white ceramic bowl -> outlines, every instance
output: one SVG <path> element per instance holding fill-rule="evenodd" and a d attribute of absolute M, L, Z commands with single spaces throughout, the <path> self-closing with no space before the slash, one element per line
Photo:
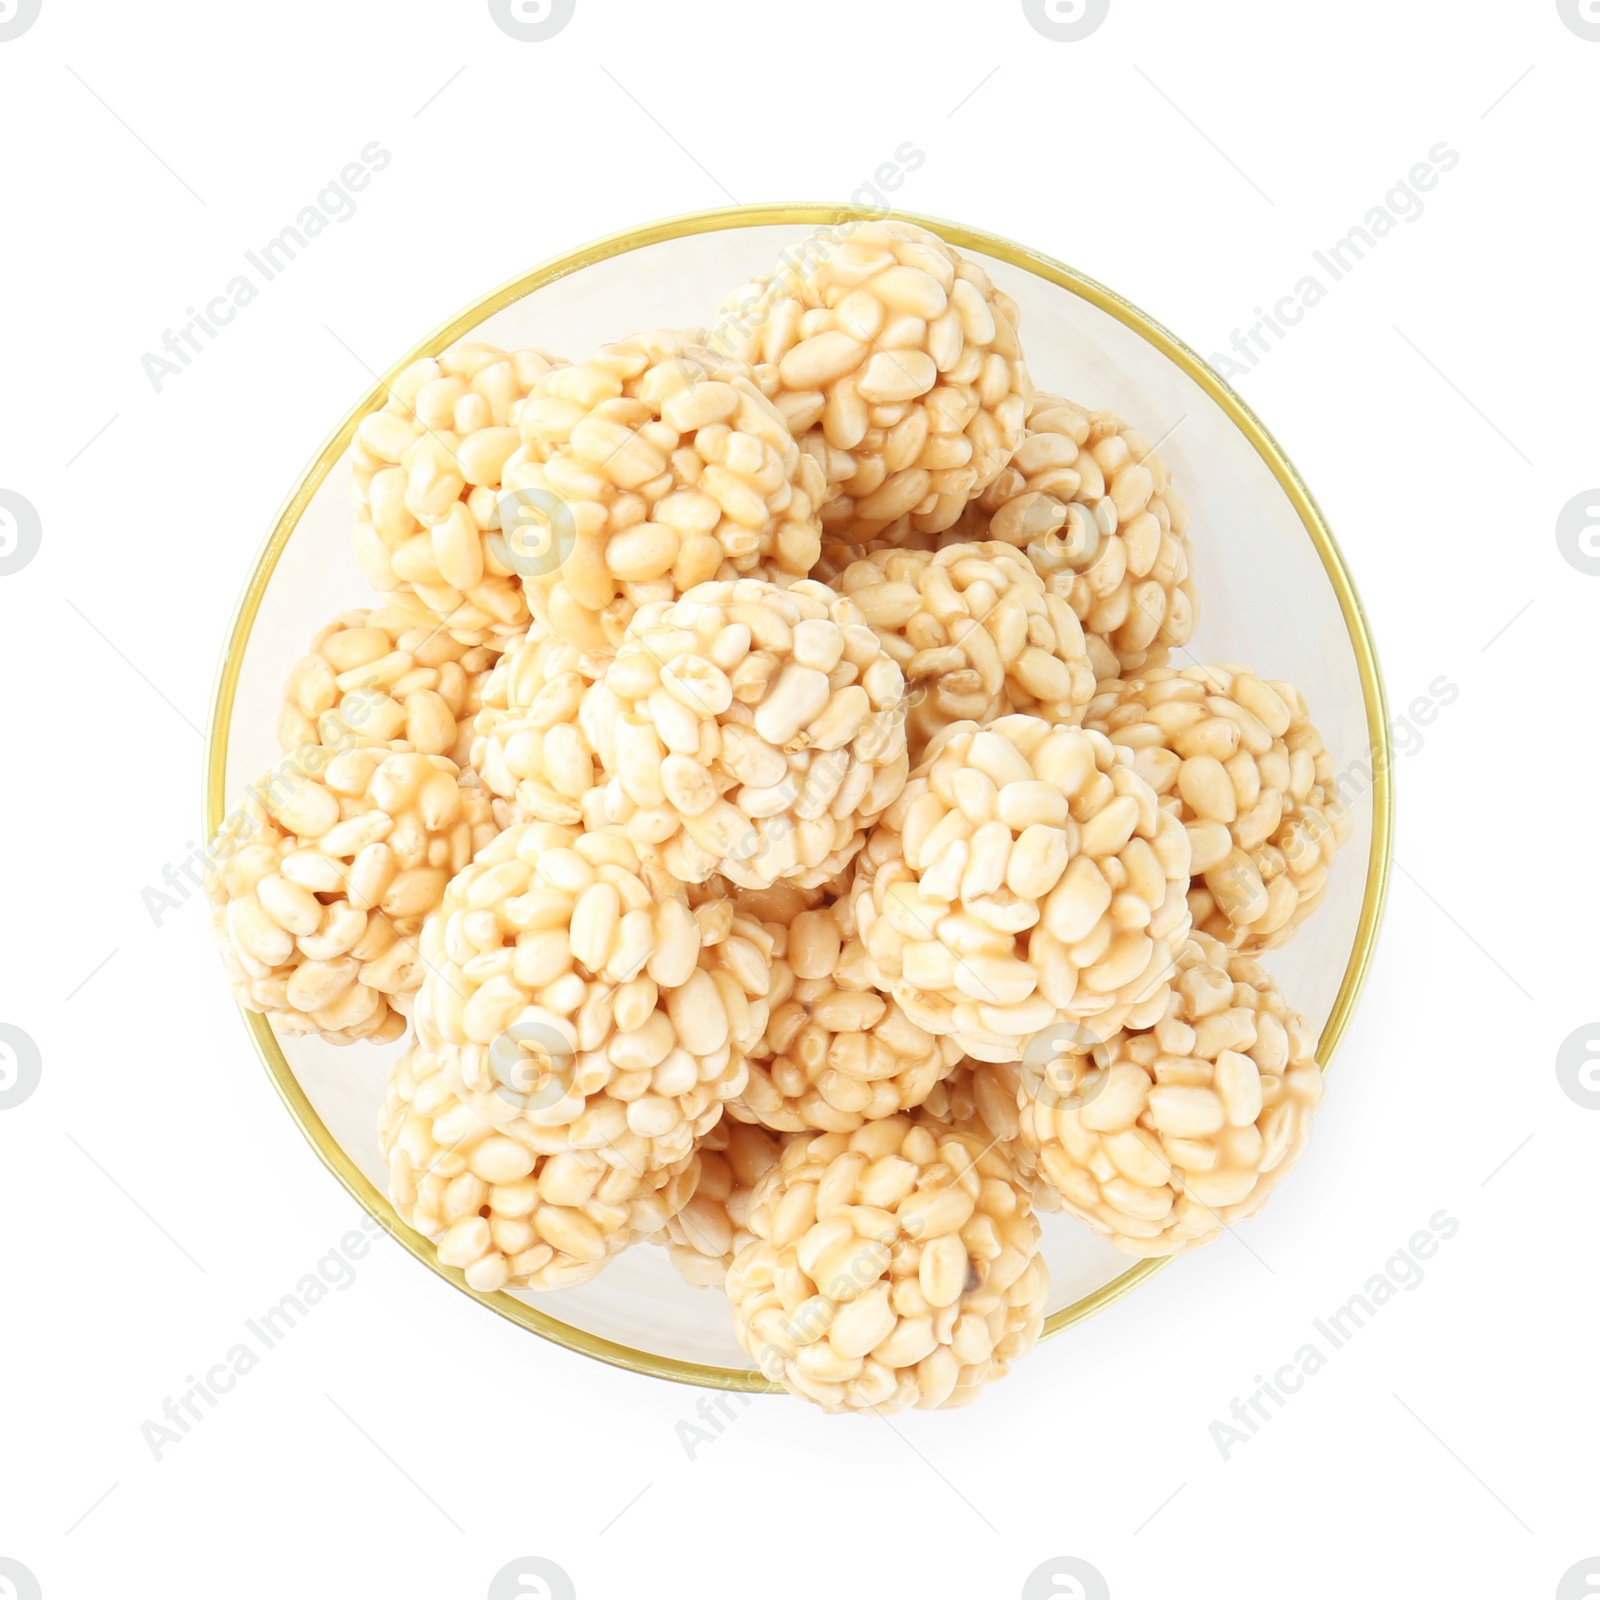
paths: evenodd
<path fill-rule="evenodd" d="M 1323 904 L 1288 947 L 1267 958 L 1290 1000 L 1319 1031 L 1325 1068 L 1350 1016 L 1376 936 L 1388 868 L 1390 833 L 1389 751 L 1381 683 L 1365 621 L 1334 541 L 1295 471 L 1244 403 L 1184 345 L 1113 293 L 1033 251 L 961 226 L 915 217 L 981 263 L 1021 307 L 1023 345 L 1037 387 L 1117 412 L 1155 441 L 1191 511 L 1198 622 L 1188 659 L 1239 662 L 1301 686 L 1353 811 L 1354 835 L 1337 860 Z M 795 205 L 738 208 L 671 219 L 588 245 L 492 292 L 406 354 L 393 369 L 464 339 L 545 347 L 579 360 L 598 344 L 652 327 L 706 325 L 725 291 L 772 266 L 781 249 L 812 228 L 849 219 L 843 207 Z M 383 382 L 362 397 L 301 477 L 257 561 L 229 638 L 212 715 L 206 802 L 211 833 L 244 787 L 279 759 L 274 730 L 285 679 L 317 629 L 341 610 L 375 603 L 352 554 L 348 448 L 357 419 L 382 401 Z M 717 1387 L 768 1388 L 735 1341 L 724 1296 L 682 1284 L 663 1250 L 641 1245 L 613 1260 L 595 1281 L 573 1290 L 474 1297 L 554 1341 L 632 1369 Z M 458 1271 L 437 1265 L 431 1245 L 399 1221 L 386 1200 L 376 1126 L 387 1063 L 404 1045 L 333 1047 L 314 1039 L 278 1039 L 260 1016 L 246 1016 L 258 1051 L 300 1127 L 351 1193 L 424 1263 L 469 1294 Z M 1046 1332 L 1055 1332 L 1134 1286 L 1163 1263 L 1131 1262 L 1070 1216 L 1042 1219 L 1053 1292 Z"/>

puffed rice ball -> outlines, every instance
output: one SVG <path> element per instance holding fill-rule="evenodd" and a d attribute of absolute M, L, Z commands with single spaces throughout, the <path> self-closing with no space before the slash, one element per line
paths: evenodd
<path fill-rule="evenodd" d="M 1297 688 L 1283 681 L 1263 681 L 1239 665 L 1150 670 L 1139 677 L 1103 685 L 1085 720 L 1133 753 L 1134 766 L 1186 826 L 1192 851 L 1189 903 L 1195 928 L 1246 954 L 1285 944 L 1321 899 L 1337 849 L 1351 836 L 1352 820 L 1336 794 L 1333 765 Z"/>
<path fill-rule="evenodd" d="M 1139 1256 L 1171 1255 L 1211 1241 L 1228 1225 L 1253 1215 L 1305 1146 L 1324 1087 L 1309 1026 L 1284 1001 L 1275 981 L 1259 965 L 1201 934 L 1184 946 L 1165 1011 L 1150 1029 L 1120 1033 L 1091 1056 L 1064 1055 L 1019 1092 L 1021 1137 L 1039 1153 L 1040 1174 L 1060 1191 L 1067 1208 L 1106 1236 L 1120 1251 Z"/>
<path fill-rule="evenodd" d="M 549 1155 L 580 1153 L 586 1171 L 597 1161 L 639 1177 L 684 1162 L 746 1080 L 745 1053 L 764 1033 L 769 965 L 761 949 L 735 934 L 706 949 L 682 887 L 637 854 L 619 831 L 585 832 L 545 822 L 508 828 L 450 883 L 438 914 L 424 926 L 420 947 L 427 972 L 414 1009 L 419 1041 L 439 1051 L 446 1082 L 505 1131 Z"/>
<path fill-rule="evenodd" d="M 1128 754 L 1097 733 L 1014 714 L 985 727 L 957 722 L 940 735 L 858 860 L 853 907 L 874 979 L 920 1027 L 954 1036 L 966 1053 L 987 1061 L 1018 1060 L 1029 1037 L 1062 1019 L 1092 1024 L 1102 1038 L 1129 1021 L 1160 1014 L 1173 955 L 1188 933 L 1189 846 L 1180 821 L 1162 809 Z"/>
<path fill-rule="evenodd" d="M 491 648 L 466 646 L 438 626 L 418 627 L 394 609 L 345 611 L 314 637 L 309 652 L 297 663 L 289 679 L 277 729 L 280 748 L 287 751 L 314 743 L 335 751 L 359 745 L 383 745 L 448 756 L 460 766 L 468 764 L 473 724 L 495 656 Z"/>
<path fill-rule="evenodd" d="M 423 975 L 416 940 L 425 917 L 439 906 L 448 881 L 496 831 L 486 798 L 446 757 L 363 747 L 334 754 L 312 745 L 308 772 L 274 771 L 251 788 L 214 840 L 206 883 L 219 944 L 236 997 L 246 1009 L 264 1013 L 287 1035 L 317 1034 L 333 1044 L 398 1038 Z"/>
<path fill-rule="evenodd" d="M 634 610 L 717 578 L 805 576 L 819 553 L 822 476 L 817 463 L 802 451 L 746 363 L 705 349 L 694 332 L 657 331 L 603 347 L 587 361 L 549 373 L 518 412 L 522 451 L 506 466 L 506 487 L 554 496 L 563 508 L 552 523 L 554 558 L 524 572 L 524 586 L 535 614 L 555 632 L 587 647 L 616 647 Z"/>
<path fill-rule="evenodd" d="M 507 809 L 506 822 L 547 821 L 571 826 L 586 822 L 603 825 L 604 776 L 579 717 L 585 694 L 602 678 L 611 661 L 611 652 L 589 652 L 572 643 L 535 629 L 507 649 L 482 688 L 482 706 L 471 733 L 471 761 L 487 788 Z"/>
<path fill-rule="evenodd" d="M 802 250 L 806 264 L 748 284 L 726 299 L 713 341 L 752 362 L 794 434 L 825 466 L 829 499 L 822 509 L 822 523 L 856 543 L 902 518 L 921 531 L 952 527 L 972 497 L 992 481 L 1021 440 L 1031 388 L 1017 336 L 1018 309 L 979 266 L 926 230 L 896 220 L 847 223 L 814 236 Z"/>
<path fill-rule="evenodd" d="M 1005 469 L 984 489 L 956 532 L 959 537 L 996 539 L 1025 550 L 1054 593 L 1066 598 L 1087 632 L 1097 677 L 1108 678 L 1164 664 L 1170 649 L 1187 643 L 1194 628 L 1194 604 L 1187 508 L 1172 486 L 1166 467 L 1148 439 L 1108 411 L 1089 411 L 1061 397 L 1040 393 L 1033 398 L 1025 436 Z"/>
<path fill-rule="evenodd" d="M 414 626 L 441 626 L 466 645 L 501 643 L 528 627 L 529 609 L 499 533 L 503 470 L 521 448 L 516 426 L 518 407 L 539 380 L 566 362 L 539 349 L 507 351 L 482 343 L 464 343 L 438 356 L 413 362 L 393 382 L 386 405 L 362 419 L 351 446 L 357 554 L 369 582 Z"/>
<path fill-rule="evenodd" d="M 1080 623 L 1065 599 L 1046 593 L 1046 585 L 1024 554 L 999 541 L 952 545 L 938 552 L 883 549 L 846 567 L 834 585 L 854 602 L 906 677 L 908 704 L 907 741 L 914 762 L 933 736 L 955 721 L 987 722 L 1014 711 L 1033 714 L 1053 723 L 1077 723 L 1097 683 Z"/>
<path fill-rule="evenodd" d="M 925 1113 L 942 1121 L 982 1127 L 1010 1159 L 1020 1181 L 1029 1192 L 1035 1212 L 1055 1212 L 1062 1209 L 1062 1198 L 1053 1186 L 1039 1177 L 1037 1152 L 1021 1140 L 1019 1128 L 1019 1093 L 1025 1069 L 1022 1062 L 988 1063 L 968 1057 L 959 1062 L 953 1072 L 934 1087 L 924 1104 Z"/>
<path fill-rule="evenodd" d="M 389 1167 L 389 1195 L 403 1221 L 436 1243 L 439 1261 L 462 1270 L 469 1288 L 486 1293 L 505 1288 L 555 1289 L 588 1281 L 625 1245 L 659 1233 L 694 1191 L 700 1159 L 692 1157 L 641 1176 L 592 1149 L 551 1150 L 524 1125 L 499 1116 L 503 1106 L 492 1094 L 464 1093 L 451 1081 L 438 1052 L 417 1043 L 392 1064 L 379 1121 L 380 1145 Z"/>
<path fill-rule="evenodd" d="M 846 867 L 872 825 L 906 782 L 902 674 L 851 602 L 823 586 L 802 580 L 784 588 L 749 579 L 701 584 L 674 602 L 651 602 L 634 618 L 592 708 L 591 740 L 611 778 L 606 814 L 643 848 L 656 849 L 670 873 L 683 883 L 696 883 L 720 873 L 741 887 L 762 888 L 781 880 L 817 885 Z"/>
<path fill-rule="evenodd" d="M 755 1240 L 737 1254 L 726 1278 L 738 1338 L 765 1375 L 828 1411 L 930 1409 L 966 1404 L 1032 1346 L 1040 1332 L 1049 1285 L 1031 1205 L 1009 1161 L 984 1133 L 921 1117 L 894 1116 L 865 1124 L 856 1131 L 793 1138 L 756 1190 L 747 1221 Z"/>
<path fill-rule="evenodd" d="M 697 1287 L 723 1287 L 734 1255 L 753 1240 L 748 1228 L 748 1211 L 756 1184 L 778 1161 L 782 1147 L 778 1136 L 759 1127 L 725 1118 L 697 1145 L 698 1177 L 691 1196 L 651 1241 L 666 1245 L 672 1262 L 686 1282 Z"/>
<path fill-rule="evenodd" d="M 764 1037 L 750 1052 L 749 1080 L 741 1094 L 729 1102 L 726 1116 L 783 1131 L 852 1131 L 863 1123 L 917 1107 L 955 1066 L 961 1053 L 953 1038 L 935 1036 L 911 1022 L 894 1000 L 873 988 L 866 969 L 865 949 L 855 935 L 847 896 L 828 904 L 790 906 L 787 917 L 775 907 L 762 924 L 771 942 L 772 981 L 768 993 L 769 1019 Z M 740 896 L 734 908 L 748 915 L 746 897 Z"/>

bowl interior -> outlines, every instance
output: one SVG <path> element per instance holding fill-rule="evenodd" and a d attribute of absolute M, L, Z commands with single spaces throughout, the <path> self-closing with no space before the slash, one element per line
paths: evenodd
<path fill-rule="evenodd" d="M 1104 292 L 1000 242 L 946 228 L 955 243 L 982 263 L 1021 308 L 1024 347 L 1037 387 L 1116 411 L 1155 441 L 1190 509 L 1199 605 L 1195 638 L 1173 664 L 1233 660 L 1300 686 L 1331 753 L 1356 827 L 1337 861 L 1323 905 L 1288 947 L 1267 958 L 1289 998 L 1331 1047 L 1346 1018 L 1376 915 L 1368 893 L 1381 885 L 1386 791 L 1369 752 L 1384 747 L 1374 668 L 1295 501 L 1242 425 L 1158 343 L 1162 336 L 1128 308 L 1134 327 L 1094 302 Z M 578 360 L 598 344 L 650 327 L 706 325 L 724 292 L 762 271 L 809 229 L 798 223 L 738 225 L 716 216 L 692 220 L 683 232 L 562 270 L 562 263 L 529 276 L 534 284 L 461 335 L 511 348 L 531 343 Z M 352 553 L 348 450 L 344 450 L 306 500 L 263 584 L 253 619 L 246 618 L 234 703 L 213 732 L 224 748 L 226 804 L 279 759 L 274 733 L 285 678 L 317 629 L 342 610 L 375 604 Z M 609 1358 L 706 1382 L 738 1382 L 751 1365 L 735 1341 L 723 1296 L 683 1285 L 662 1250 L 642 1245 L 616 1258 L 596 1280 L 578 1289 L 514 1297 L 537 1312 L 524 1320 Z M 362 1202 L 387 1214 L 376 1126 L 387 1063 L 403 1046 L 335 1048 L 307 1038 L 276 1040 L 257 1030 L 270 1068 L 310 1103 L 307 1131 L 335 1158 L 340 1151 L 378 1192 L 355 1185 Z M 1133 1264 L 1071 1217 L 1043 1218 L 1054 1327 L 1093 1307 Z"/>

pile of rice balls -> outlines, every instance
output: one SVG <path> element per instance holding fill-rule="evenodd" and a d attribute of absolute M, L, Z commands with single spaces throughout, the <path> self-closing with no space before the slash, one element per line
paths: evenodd
<path fill-rule="evenodd" d="M 405 368 L 353 436 L 355 550 L 380 602 L 324 626 L 290 677 L 278 729 L 285 758 L 242 799 L 213 844 L 207 889 L 236 997 L 285 1035 L 408 1045 L 392 1062 L 379 1130 L 394 1208 L 476 1292 L 577 1286 L 641 1241 L 664 1247 L 689 1282 L 725 1290 L 739 1341 L 766 1377 L 831 1412 L 961 1405 L 1036 1342 L 1048 1300 L 1038 1212 L 1066 1210 L 1133 1257 L 1188 1251 L 1253 1213 L 1302 1151 L 1323 1089 L 1311 1033 L 1256 958 L 1290 939 L 1317 904 L 1350 822 L 1300 692 L 1234 663 L 1194 664 L 1189 514 L 1151 440 L 1117 416 L 1032 387 L 1010 298 L 937 235 L 894 219 L 829 228 L 724 302 L 711 329 L 639 333 L 581 360 L 467 342 Z"/>

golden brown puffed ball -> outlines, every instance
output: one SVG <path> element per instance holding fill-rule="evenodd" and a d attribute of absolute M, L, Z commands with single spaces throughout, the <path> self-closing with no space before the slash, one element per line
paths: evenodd
<path fill-rule="evenodd" d="M 797 439 L 823 465 L 829 497 L 822 508 L 823 525 L 856 544 L 903 518 L 920 531 L 952 527 L 970 499 L 993 480 L 1020 441 L 1031 387 L 1017 337 L 1018 309 L 980 266 L 928 231 L 905 222 L 872 220 L 821 231 L 801 250 L 802 264 L 756 280 L 727 297 L 711 337 L 720 346 L 751 362 Z"/>
<path fill-rule="evenodd" d="M 521 403 L 545 375 L 566 362 L 539 349 L 507 350 L 470 341 L 411 364 L 393 381 L 384 405 L 361 420 L 351 446 L 356 553 L 368 580 L 413 627 L 441 628 L 466 645 L 502 644 L 528 627 L 529 611 L 517 574 L 506 560 L 500 518 L 504 468 L 520 447 L 516 421 Z"/>
<path fill-rule="evenodd" d="M 517 411 L 521 446 L 505 466 L 505 486 L 529 502 L 533 516 L 542 520 L 542 543 L 519 565 L 531 610 L 551 631 L 587 648 L 616 648 L 635 610 L 715 579 L 805 577 L 820 551 L 817 509 L 824 492 L 821 468 L 799 446 L 746 362 L 706 349 L 697 331 L 660 330 L 604 346 L 587 360 L 549 373 Z"/>
<path fill-rule="evenodd" d="M 759 1182 L 747 1216 L 753 1240 L 735 1258 L 726 1278 L 738 1339 L 766 1376 L 828 1411 L 930 1409 L 965 1404 L 1037 1340 L 1048 1295 L 1048 1276 L 1029 1199 L 1008 1160 L 985 1133 L 916 1114 L 870 1121 L 854 1132 L 791 1137 L 775 1167 Z"/>
<path fill-rule="evenodd" d="M 903 678 L 851 601 L 807 579 L 779 587 L 753 578 L 702 584 L 674 601 L 651 602 L 640 610 L 580 719 L 607 774 L 606 815 L 685 884 L 722 874 L 743 888 L 762 888 L 781 880 L 818 885 L 847 866 L 871 827 L 905 782 Z"/>
<path fill-rule="evenodd" d="M 1104 684 L 1086 714 L 1086 722 L 1132 753 L 1136 769 L 1186 827 L 1192 851 L 1189 903 L 1195 928 L 1246 954 L 1285 944 L 1321 900 L 1336 851 L 1350 836 L 1353 821 L 1336 794 L 1332 762 L 1299 691 L 1287 682 L 1263 680 L 1235 663 L 1174 669 L 1156 668 L 1131 679 Z"/>
<path fill-rule="evenodd" d="M 787 915 L 775 906 L 762 925 L 769 942 L 772 969 L 766 1035 L 750 1051 L 748 1083 L 728 1105 L 727 1117 L 787 1132 L 827 1130 L 850 1132 L 866 1121 L 908 1110 L 922 1103 L 958 1060 L 959 1049 L 951 1038 L 935 1036 L 912 1023 L 894 1000 L 873 988 L 866 969 L 865 951 L 855 934 L 848 897 L 841 895 L 828 904 L 790 906 Z M 735 909 L 749 916 L 749 902 L 768 897 L 739 895 Z"/>
<path fill-rule="evenodd" d="M 347 611 L 319 631 L 289 677 L 277 729 L 280 748 L 286 752 L 314 743 L 335 751 L 366 744 L 448 756 L 461 767 L 469 763 L 473 718 L 481 707 L 484 688 L 497 657 L 492 647 L 465 645 L 439 626 L 417 626 L 394 608 Z"/>
<path fill-rule="evenodd" d="M 537 822 L 506 829 L 452 880 L 419 942 L 426 973 L 414 1009 L 419 1040 L 439 1052 L 447 1081 L 496 1125 L 551 1155 L 597 1151 L 605 1164 L 641 1176 L 682 1163 L 746 1081 L 745 1053 L 764 1032 L 769 965 L 763 950 L 735 933 L 707 947 L 683 889 L 613 828 L 597 832 Z"/>
<path fill-rule="evenodd" d="M 583 698 L 604 675 L 613 655 L 608 651 L 587 651 L 536 626 L 527 635 L 511 643 L 481 687 L 481 706 L 471 729 L 470 760 L 488 790 L 505 809 L 505 823 L 543 821 L 570 826 L 604 824 L 604 775 L 584 727 Z"/>
<path fill-rule="evenodd" d="M 315 1034 L 331 1043 L 388 1042 L 402 1033 L 423 973 L 416 940 L 425 918 L 440 905 L 447 883 L 497 831 L 486 795 L 450 759 L 367 745 L 337 753 L 312 744 L 251 787 L 211 844 L 206 882 L 218 942 L 237 1000 L 248 1010 L 264 1013 L 287 1035 Z"/>
<path fill-rule="evenodd" d="M 1202 934 L 1183 948 L 1165 1011 L 1151 1028 L 1125 1030 L 1088 1055 L 1065 1054 L 1025 1077 L 1019 1090 L 1020 1138 L 1038 1152 L 1039 1176 L 1058 1190 L 1066 1207 L 1129 1255 L 1167 1256 L 1210 1242 L 1228 1225 L 1254 1215 L 1303 1150 L 1324 1091 L 1311 1031 L 1263 968 Z"/>
<path fill-rule="evenodd" d="M 957 722 L 936 737 L 899 799 L 889 808 L 857 862 L 852 906 L 873 979 L 921 1028 L 955 1037 L 965 1053 L 992 1062 L 1019 1060 L 1030 1037 L 1061 1020 L 1091 1024 L 1102 1036 L 1127 1023 L 1160 1013 L 1175 951 L 1188 933 L 1189 844 L 1179 819 L 1163 811 L 1129 756 L 1102 734 L 1013 714 L 987 726 Z"/>
<path fill-rule="evenodd" d="M 883 549 L 850 564 L 833 585 L 853 601 L 906 677 L 908 708 L 908 751 L 915 762 L 933 736 L 957 720 L 985 722 L 1018 711 L 1055 723 L 1078 723 L 1096 685 L 1081 625 L 1065 599 L 1052 595 L 1025 555 L 1002 542 L 952 544 L 936 552 Z"/>
<path fill-rule="evenodd" d="M 1004 470 L 981 492 L 951 537 L 999 540 L 1026 551 L 1053 593 L 1067 600 L 1083 624 L 1098 678 L 1109 678 L 1164 664 L 1171 649 L 1188 643 L 1194 627 L 1194 600 L 1188 511 L 1149 439 L 1109 411 L 1091 411 L 1058 396 L 1040 393 L 1032 398 L 1026 433 Z"/>
<path fill-rule="evenodd" d="M 643 1174 L 607 1161 L 604 1150 L 577 1147 L 553 1151 L 517 1123 L 504 1123 L 482 1095 L 464 1091 L 447 1070 L 440 1052 L 417 1043 L 391 1064 L 379 1124 L 380 1146 L 389 1169 L 389 1196 L 402 1220 L 435 1243 L 439 1261 L 462 1271 L 469 1288 L 486 1293 L 505 1288 L 554 1289 L 586 1282 L 626 1245 L 659 1234 L 693 1193 L 700 1175 L 698 1155 Z"/>

